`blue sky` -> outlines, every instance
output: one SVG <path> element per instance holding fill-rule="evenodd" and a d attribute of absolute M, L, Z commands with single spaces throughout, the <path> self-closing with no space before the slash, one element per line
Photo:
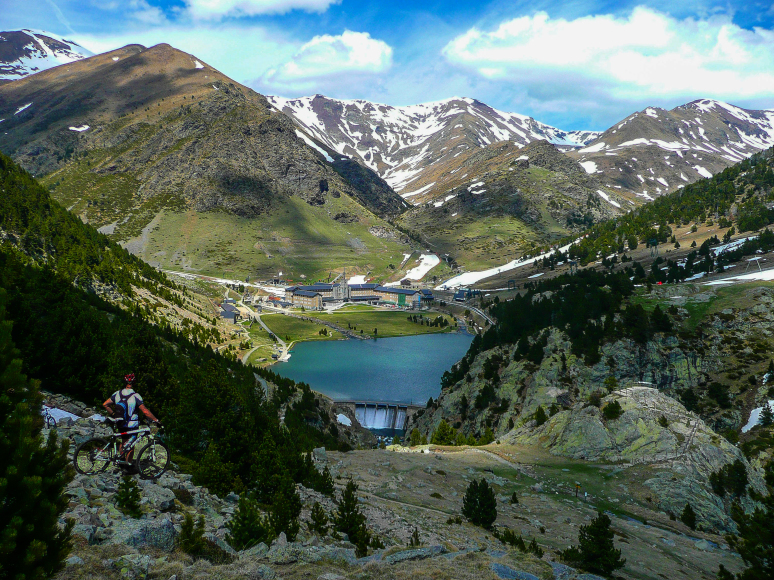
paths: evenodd
<path fill-rule="evenodd" d="M 482 2 L 339 0 L 25 0 L 0 0 L 0 30 L 30 28 L 47 30 L 71 38 L 96 53 L 134 42 L 149 46 L 163 41 L 193 54 L 238 81 L 265 93 L 292 97 L 320 93 L 339 98 L 360 98 L 398 106 L 459 96 L 474 97 L 498 109 L 531 115 L 539 120 L 566 129 L 605 129 L 632 112 L 650 106 L 669 108 L 697 98 L 715 98 L 750 108 L 774 108 L 774 2 L 723 0 L 627 2 L 597 1 L 500 1 Z"/>

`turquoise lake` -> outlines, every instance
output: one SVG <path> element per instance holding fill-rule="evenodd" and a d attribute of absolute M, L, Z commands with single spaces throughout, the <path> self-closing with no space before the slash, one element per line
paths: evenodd
<path fill-rule="evenodd" d="M 423 404 L 431 397 L 436 398 L 440 392 L 440 382 L 442 375 L 464 356 L 472 340 L 472 336 L 459 333 L 431 334 L 370 340 L 355 340 L 304 342 L 295 345 L 289 361 L 273 365 L 272 370 L 283 376 L 299 382 L 306 382 L 311 388 L 337 400 L 378 401 Z"/>

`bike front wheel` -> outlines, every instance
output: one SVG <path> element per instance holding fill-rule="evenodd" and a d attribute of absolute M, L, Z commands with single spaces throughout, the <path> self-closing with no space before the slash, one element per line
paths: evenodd
<path fill-rule="evenodd" d="M 162 475 L 168 467 L 170 460 L 170 453 L 168 447 L 160 441 L 153 440 L 140 449 L 136 459 L 136 466 L 141 478 L 146 479 L 156 479 Z"/>
<path fill-rule="evenodd" d="M 104 472 L 113 459 L 113 448 L 107 440 L 96 438 L 85 441 L 79 445 L 74 454 L 73 463 L 75 468 L 78 473 L 88 475 L 93 475 Z"/>

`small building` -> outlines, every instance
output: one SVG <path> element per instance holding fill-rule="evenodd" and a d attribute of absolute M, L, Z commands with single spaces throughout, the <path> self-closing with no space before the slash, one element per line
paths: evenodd
<path fill-rule="evenodd" d="M 455 292 L 454 297 L 454 301 L 459 302 L 465 302 L 467 298 L 467 293 L 464 289 L 459 289 Z"/>
<path fill-rule="evenodd" d="M 421 293 L 417 290 L 404 288 L 379 286 L 373 291 L 380 299 L 383 302 L 409 308 L 419 308 L 421 300 Z"/>
<path fill-rule="evenodd" d="M 221 317 L 230 321 L 233 323 L 237 323 L 240 318 L 240 314 L 237 308 L 232 304 L 228 303 L 224 302 L 221 306 L 221 310 L 220 315 Z"/>
<path fill-rule="evenodd" d="M 420 291 L 420 298 L 422 303 L 429 303 L 434 301 L 434 296 L 431 290 L 427 289 L 423 289 L 421 290 Z"/>
<path fill-rule="evenodd" d="M 292 295 L 292 302 L 293 306 L 301 307 L 312 310 L 322 310 L 324 297 L 320 292 L 305 290 L 296 290 Z"/>

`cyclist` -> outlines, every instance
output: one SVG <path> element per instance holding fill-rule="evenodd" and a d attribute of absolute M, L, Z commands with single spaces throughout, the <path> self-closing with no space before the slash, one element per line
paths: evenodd
<path fill-rule="evenodd" d="M 135 381 L 135 375 L 131 373 L 124 376 L 125 387 L 117 391 L 102 404 L 116 421 L 117 427 L 121 430 L 136 430 L 139 426 L 139 418 L 138 409 L 153 423 L 160 425 L 161 423 L 144 404 L 141 396 L 132 388 Z M 137 438 L 136 434 L 123 436 L 120 448 L 122 456 L 124 447 L 131 445 Z M 133 447 L 124 459 L 127 463 L 132 463 Z"/>

